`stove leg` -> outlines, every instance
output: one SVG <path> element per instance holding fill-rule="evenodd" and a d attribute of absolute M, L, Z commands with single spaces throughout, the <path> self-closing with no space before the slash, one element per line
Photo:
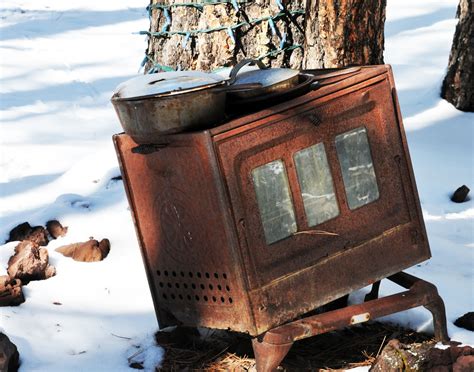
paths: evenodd
<path fill-rule="evenodd" d="M 445 308 L 444 303 L 441 297 L 437 294 L 432 296 L 430 303 L 423 306 L 431 312 L 433 318 L 433 322 L 435 335 L 435 340 L 443 342 L 448 342 L 449 338 L 447 330 L 447 326 Z"/>
<path fill-rule="evenodd" d="M 371 291 L 365 296 L 364 301 L 365 302 L 377 299 L 379 295 L 379 290 L 381 281 L 376 281 L 378 282 L 374 282 L 372 286 Z"/>
<path fill-rule="evenodd" d="M 388 278 L 390 280 L 405 288 L 409 289 L 414 292 L 418 292 L 420 291 L 425 294 L 423 303 L 421 305 L 432 313 L 435 337 L 438 341 L 444 342 L 448 342 L 449 338 L 447 330 L 447 323 L 444 303 L 442 299 L 439 295 L 436 287 L 434 284 L 427 282 L 404 272 L 400 272 Z"/>
<path fill-rule="evenodd" d="M 294 343 L 278 344 L 271 344 L 264 341 L 259 341 L 258 338 L 252 339 L 252 344 L 255 356 L 256 364 L 256 368 L 257 372 L 272 372 L 276 370 L 276 369 L 287 354 L 293 344 Z"/>

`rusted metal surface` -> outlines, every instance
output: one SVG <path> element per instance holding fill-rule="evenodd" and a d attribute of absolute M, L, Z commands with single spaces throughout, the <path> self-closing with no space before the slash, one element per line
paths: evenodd
<path fill-rule="evenodd" d="M 256 363 L 256 368 L 258 372 L 265 371 L 274 371 L 279 365 L 291 348 L 294 342 L 276 344 L 272 344 L 265 342 L 263 342 L 257 338 L 253 338 L 252 341 L 252 345 L 254 352 Z"/>
<path fill-rule="evenodd" d="M 449 341 L 447 330 L 444 305 L 434 285 L 405 273 L 401 272 L 387 278 L 410 290 L 382 298 L 371 300 L 364 303 L 350 306 L 297 320 L 270 330 L 263 335 L 253 340 L 253 345 L 256 356 L 257 368 L 258 372 L 269 372 L 274 370 L 284 358 L 294 341 L 310 337 L 387 315 L 419 306 L 423 306 L 432 312 L 436 339 L 443 342 Z"/>
<path fill-rule="evenodd" d="M 197 129 L 206 127 L 207 123 L 217 124 L 223 120 L 226 94 L 225 91 L 219 91 L 211 89 L 207 89 L 202 91 L 184 93 L 180 95 L 171 95 L 157 99 L 152 98 L 128 99 L 112 99 L 112 103 L 123 128 L 128 133 L 139 143 L 146 144 L 159 140 L 161 135 L 180 132 L 184 130 Z"/>
<path fill-rule="evenodd" d="M 155 146 L 156 151 L 141 153 L 138 146 L 129 136 L 121 135 L 114 137 L 118 152 L 128 196 L 133 214 L 150 286 L 159 320 L 160 326 L 179 324 L 224 329 L 230 327 L 238 331 L 255 333 L 242 276 L 237 242 L 234 230 L 229 228 L 232 222 L 225 201 L 223 185 L 218 177 L 215 160 L 212 156 L 212 147 L 206 134 L 175 136 L 160 146 Z"/>
<path fill-rule="evenodd" d="M 374 283 L 430 257 L 429 249 L 390 70 L 386 65 L 363 69 L 340 80 L 304 95 L 253 114 L 236 118 L 217 128 L 192 133 L 154 137 L 151 145 L 140 146 L 123 133 L 114 138 L 160 326 L 177 324 L 235 330 L 256 336 L 369 284 Z M 295 234 L 267 245 L 251 172 L 258 167 L 277 160 L 284 163 L 296 224 Z M 313 227 L 308 223 L 294 158 L 296 152 L 319 143 L 324 144 L 339 211 L 338 216 Z M 350 209 L 335 143 L 336 136 L 362 126 L 366 129 L 379 194 L 376 200 L 359 208 Z"/>
<path fill-rule="evenodd" d="M 381 78 L 386 77 L 386 74 L 391 72 L 389 64 L 381 66 L 371 66 L 362 68 L 362 71 L 349 74 L 346 79 L 336 78 L 335 84 L 327 84 L 315 90 L 286 102 L 281 102 L 277 105 L 263 109 L 251 114 L 245 115 L 240 115 L 233 117 L 229 121 L 209 130 L 212 136 L 222 134 L 236 128 L 251 128 L 253 124 L 260 120 L 283 113 L 287 113 L 296 107 L 315 100 L 322 102 L 335 97 L 331 96 L 342 90 L 368 80 L 375 78 Z M 326 83 L 327 79 L 323 79 L 320 84 Z"/>

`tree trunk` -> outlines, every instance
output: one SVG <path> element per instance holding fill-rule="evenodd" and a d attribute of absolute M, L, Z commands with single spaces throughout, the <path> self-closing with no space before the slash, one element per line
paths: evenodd
<path fill-rule="evenodd" d="M 371 1 L 341 0 L 295 0 L 291 1 L 267 0 L 244 1 L 240 0 L 208 0 L 204 2 L 184 3 L 180 0 L 166 0 L 162 4 L 155 0 L 151 0 L 150 9 L 150 26 L 146 70 L 154 68 L 154 71 L 174 69 L 212 70 L 219 67 L 230 66 L 245 58 L 258 58 L 271 67 L 312 68 L 328 68 L 352 65 L 375 64 L 383 63 L 385 7 L 387 0 Z"/>
<path fill-rule="evenodd" d="M 456 16 L 460 19 L 456 28 L 449 60 L 448 70 L 442 86 L 441 96 L 451 103 L 457 108 L 464 111 L 474 111 L 474 2 L 471 0 L 460 0 Z"/>

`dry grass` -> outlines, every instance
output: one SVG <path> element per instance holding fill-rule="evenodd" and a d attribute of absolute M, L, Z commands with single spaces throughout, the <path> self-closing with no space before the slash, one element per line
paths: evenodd
<path fill-rule="evenodd" d="M 377 322 L 370 322 L 362 325 L 344 329 L 295 342 L 292 348 L 280 367 L 282 371 L 329 371 L 366 365 L 371 365 L 386 343 L 395 337 L 405 344 L 430 340 L 432 336 L 416 333 L 415 331 Z M 162 364 L 156 371 L 247 371 L 251 370 L 255 363 L 251 346 L 250 339 L 244 335 L 220 331 L 207 331 L 203 334 L 198 335 L 188 330 L 180 330 L 165 334 L 161 332 L 157 334 L 158 343 L 165 349 L 165 356 Z"/>

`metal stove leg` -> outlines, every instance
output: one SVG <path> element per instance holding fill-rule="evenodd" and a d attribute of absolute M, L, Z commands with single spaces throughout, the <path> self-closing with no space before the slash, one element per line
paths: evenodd
<path fill-rule="evenodd" d="M 432 313 L 436 338 L 441 341 L 448 341 L 444 303 L 438 293 L 435 285 L 403 272 L 400 272 L 389 277 L 388 279 L 409 290 L 403 292 L 338 309 L 302 318 L 269 330 L 258 338 L 252 341 L 258 372 L 269 372 L 274 370 L 285 357 L 294 341 L 321 334 L 383 316 L 423 305 Z M 378 289 L 378 284 L 374 283 L 374 287 L 371 292 L 373 296 Z"/>
<path fill-rule="evenodd" d="M 381 281 L 378 281 L 373 283 L 371 290 L 365 297 L 364 300 L 365 302 L 377 299 L 379 294 L 379 290 Z"/>
<path fill-rule="evenodd" d="M 264 341 L 259 341 L 258 338 L 252 339 L 252 344 L 255 356 L 256 364 L 256 368 L 257 372 L 272 372 L 276 369 L 287 354 L 293 344 L 293 342 L 282 344 L 274 344 L 268 343 Z"/>
<path fill-rule="evenodd" d="M 426 294 L 424 301 L 421 305 L 431 312 L 433 318 L 433 322 L 435 337 L 438 341 L 445 342 L 449 341 L 449 335 L 448 337 L 446 316 L 444 303 L 442 299 L 439 295 L 436 286 L 433 284 L 420 279 L 404 272 L 400 272 L 388 278 L 398 284 L 405 288 L 416 290 L 415 287 L 421 289 Z"/>
<path fill-rule="evenodd" d="M 435 338 L 438 341 L 444 342 L 448 342 L 449 338 L 447 330 L 447 326 L 445 308 L 444 303 L 441 297 L 437 294 L 432 296 L 432 301 L 423 306 L 431 312 L 433 319 Z"/>

